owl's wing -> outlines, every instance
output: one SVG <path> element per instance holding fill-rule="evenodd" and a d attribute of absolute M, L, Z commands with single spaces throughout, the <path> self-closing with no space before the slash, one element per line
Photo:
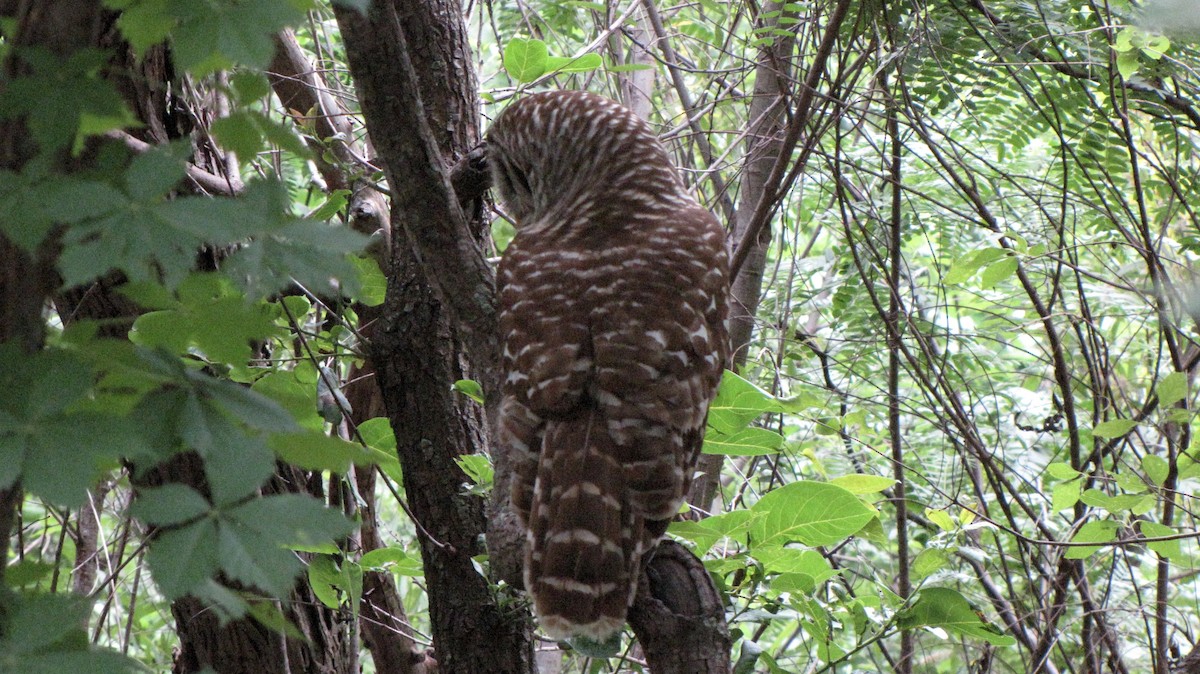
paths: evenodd
<path fill-rule="evenodd" d="M 595 376 L 589 383 L 590 395 L 598 403 L 625 473 L 626 486 L 637 514 L 649 520 L 667 520 L 676 513 L 689 485 L 700 449 L 708 408 L 727 358 L 727 259 L 722 230 L 707 212 L 697 209 L 683 212 L 670 227 L 661 227 L 626 251 L 615 249 L 609 258 L 620 261 L 621 272 L 614 275 L 610 294 L 592 310 L 592 346 Z"/>
<path fill-rule="evenodd" d="M 583 298 L 581 275 L 584 268 L 554 251 L 541 249 L 519 233 L 507 251 L 498 271 L 502 351 L 502 397 L 498 417 L 498 439 L 502 449 L 507 452 L 514 471 L 511 496 L 515 509 L 523 522 L 528 523 L 547 419 L 564 418 L 576 413 L 583 397 L 591 367 L 591 344 L 583 310 L 579 306 Z"/>

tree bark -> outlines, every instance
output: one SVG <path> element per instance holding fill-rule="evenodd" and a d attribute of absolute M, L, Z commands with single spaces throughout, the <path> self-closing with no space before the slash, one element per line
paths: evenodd
<path fill-rule="evenodd" d="M 458 2 L 374 2 L 366 15 L 335 6 L 371 139 L 388 178 L 393 228 L 388 299 L 370 351 L 404 468 L 405 490 L 420 532 L 438 671 L 523 674 L 532 670 L 530 615 L 515 601 L 502 606 L 487 580 L 476 570 L 472 557 L 483 552 L 479 539 L 485 530 L 484 502 L 462 490 L 466 478 L 454 461 L 454 457 L 487 449 L 485 412 L 450 389 L 454 381 L 474 375 L 488 392 L 495 392 L 495 324 L 492 273 L 483 257 L 484 222 L 477 207 L 461 204 L 451 185 L 450 168 L 457 156 L 465 155 L 478 141 L 475 85 Z M 498 480 L 494 489 L 508 493 Z"/>
<path fill-rule="evenodd" d="M 705 567 L 690 551 L 673 541 L 665 540 L 658 545 L 639 578 L 638 596 L 629 613 L 629 622 L 640 642 L 651 672 L 655 674 L 728 674 L 731 669 L 730 651 L 732 645 L 725 618 L 724 604 Z"/>

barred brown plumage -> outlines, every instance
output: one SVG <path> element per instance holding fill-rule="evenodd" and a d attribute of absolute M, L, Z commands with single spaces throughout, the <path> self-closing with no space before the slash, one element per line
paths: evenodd
<path fill-rule="evenodd" d="M 728 259 L 722 227 L 690 194 L 650 126 L 627 109 L 603 97 L 584 92 L 562 91 L 528 95 L 507 107 L 488 131 L 488 158 L 495 186 L 517 228 L 498 271 L 503 381 L 498 433 L 500 451 L 508 452 L 515 471 L 511 499 L 528 532 L 524 578 L 543 631 L 556 638 L 581 636 L 602 641 L 621 629 L 636 589 L 642 557 L 653 547 L 682 503 L 700 452 L 708 409 L 728 357 L 727 331 Z"/>

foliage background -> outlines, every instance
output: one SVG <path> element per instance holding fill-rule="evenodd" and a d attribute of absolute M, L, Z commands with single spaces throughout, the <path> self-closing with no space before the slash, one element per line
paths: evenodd
<path fill-rule="evenodd" d="M 625 101 L 657 125 L 691 184 L 744 248 L 744 276 L 763 280 L 739 291 L 748 329 L 737 378 L 726 377 L 706 446 L 715 479 L 671 533 L 701 556 L 727 600 L 739 671 L 1200 671 L 1189 657 L 1199 628 L 1193 493 L 1200 475 L 1192 446 L 1199 310 L 1193 269 L 1199 250 L 1197 23 L 1185 0 L 1136 5 L 1089 0 L 701 3 L 499 2 L 465 7 L 486 119 L 521 91 L 584 87 Z M 320 603 L 356 617 L 364 572 L 392 573 L 417 644 L 433 645 L 416 526 L 403 510 L 402 473 L 382 418 L 341 433 L 315 413 L 321 364 L 341 380 L 365 360 L 358 313 L 382 302 L 383 276 L 370 257 L 346 258 L 369 241 L 346 225 L 351 191 L 334 189 L 316 167 L 326 161 L 370 182 L 379 172 L 345 160 L 302 112 L 282 107 L 263 74 L 277 46 L 270 35 L 290 25 L 334 96 L 357 112 L 339 27 L 330 8 L 296 0 L 251 3 L 109 0 L 120 35 L 141 55 L 168 38 L 182 91 L 213 103 L 205 137 L 131 153 L 112 137 L 137 119 L 108 79 L 112 53 L 84 48 L 65 57 L 21 42 L 19 24 L 4 23 L 6 69 L 0 115 L 27 125 L 28 142 L 7 150 L 0 180 L 0 229 L 13 255 L 50 262 L 60 293 L 118 270 L 121 294 L 142 307 L 125 340 L 104 339 L 108 325 L 37 307 L 42 336 L 7 335 L 0 362 L 0 484 L 20 507 L 7 547 L 0 662 L 16 671 L 125 671 L 135 660 L 156 671 L 173 667 L 170 600 L 193 595 L 227 618 L 250 614 L 273 626 L 285 622 L 278 605 L 301 570 Z M 345 544 L 349 521 L 299 493 L 260 495 L 280 460 L 313 472 L 326 502 L 363 521 L 344 476 L 374 464 L 383 476 L 372 512 L 386 545 L 361 557 Z M 187 449 L 202 459 L 204 488 L 142 482 L 145 472 Z M 559 671 L 639 671 L 637 651 L 604 662 L 543 646 Z M 188 193 L 178 185 L 207 152 L 234 196 Z M 478 455 L 463 457 L 462 490 L 488 491 L 491 466 Z M 512 234 L 500 213 L 491 226 L 496 254 Z M 200 272 L 198 250 L 225 250 L 218 268 Z M 363 141 L 361 123 L 341 141 Z"/>

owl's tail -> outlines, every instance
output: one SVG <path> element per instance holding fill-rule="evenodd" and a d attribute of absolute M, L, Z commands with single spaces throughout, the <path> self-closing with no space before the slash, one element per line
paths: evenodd
<path fill-rule="evenodd" d="M 623 471 L 598 411 L 571 419 L 547 423 L 529 519 L 529 540 L 525 568 L 525 583 L 534 600 L 534 608 L 543 631 L 553 638 L 564 639 L 581 636 L 600 642 L 622 629 L 636 589 L 638 569 L 645 544 L 643 519 L 630 510 Z"/>

